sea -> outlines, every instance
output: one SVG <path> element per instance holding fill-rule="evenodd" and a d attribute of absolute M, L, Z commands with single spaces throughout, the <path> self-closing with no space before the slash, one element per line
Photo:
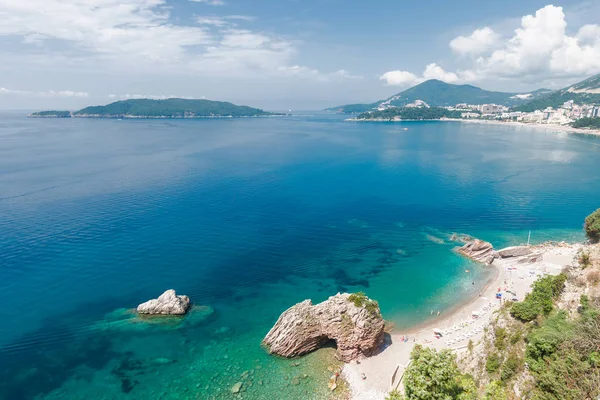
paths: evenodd
<path fill-rule="evenodd" d="M 496 247 L 548 241 L 583 241 L 583 218 L 600 206 L 600 138 L 539 128 L 444 122 L 349 122 L 341 115 L 316 112 L 284 117 L 187 120 L 28 119 L 23 112 L 1 112 L 0 119 L 0 399 L 327 399 L 337 397 L 326 389 L 329 376 L 341 366 L 335 359 L 335 343 L 301 358 L 285 359 L 267 354 L 260 342 L 283 311 L 306 298 L 318 303 L 339 292 L 363 292 L 378 301 L 389 326 L 401 331 L 433 320 L 477 295 L 494 271 L 457 255 L 451 237 L 454 232 L 488 240 Z M 188 295 L 195 305 L 187 317 L 142 319 L 132 311 L 137 305 L 169 289 Z"/>

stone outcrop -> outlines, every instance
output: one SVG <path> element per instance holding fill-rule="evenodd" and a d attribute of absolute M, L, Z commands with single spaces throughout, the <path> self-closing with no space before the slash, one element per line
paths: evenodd
<path fill-rule="evenodd" d="M 352 295 L 340 293 L 317 305 L 312 304 L 311 300 L 306 300 L 291 307 L 282 314 L 274 326 L 264 338 L 263 343 L 271 353 L 286 357 L 299 356 L 315 350 L 331 340 L 335 340 L 337 347 L 337 356 L 341 361 L 349 362 L 362 356 L 368 356 L 377 351 L 384 339 L 384 322 L 377 303 L 363 295 L 359 294 Z"/>
<path fill-rule="evenodd" d="M 508 247 L 500 250 L 499 249 L 497 253 L 499 257 L 503 258 L 520 257 L 525 256 L 531 254 L 533 250 L 530 246 L 516 246 L 512 247 Z"/>
<path fill-rule="evenodd" d="M 190 306 L 190 300 L 188 296 L 176 294 L 175 290 L 171 289 L 166 291 L 157 299 L 153 299 L 141 304 L 137 307 L 137 311 L 139 314 L 160 315 L 182 315 L 186 313 Z"/>
<path fill-rule="evenodd" d="M 458 249 L 458 252 L 476 261 L 481 262 L 487 264 L 491 264 L 496 257 L 497 257 L 497 253 L 494 249 L 491 243 L 483 241 L 478 239 L 473 240 L 468 242 L 463 246 Z"/>

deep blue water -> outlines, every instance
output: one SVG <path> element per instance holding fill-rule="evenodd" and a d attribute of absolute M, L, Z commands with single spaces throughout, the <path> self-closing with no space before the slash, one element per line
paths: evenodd
<path fill-rule="evenodd" d="M 280 118 L 183 121 L 51 120 L 25 119 L 24 115 L 0 113 L 0 291 L 3 295 L 0 330 L 0 399 L 52 398 L 56 399 L 231 398 L 231 385 L 244 381 L 244 398 L 322 398 L 332 348 L 301 359 L 300 364 L 267 356 L 259 342 L 282 311 L 307 297 L 319 302 L 340 291 L 364 291 L 380 302 L 384 316 L 401 329 L 427 320 L 432 309 L 446 310 L 477 292 L 491 272 L 456 256 L 448 239 L 452 232 L 467 233 L 493 242 L 497 247 L 525 242 L 530 229 L 534 243 L 546 240 L 582 240 L 582 219 L 600 205 L 600 138 L 534 129 L 444 122 L 378 123 L 346 123 L 340 116 L 319 114 Z M 136 324 L 125 311 L 169 288 L 189 295 L 201 308 L 179 325 Z"/>

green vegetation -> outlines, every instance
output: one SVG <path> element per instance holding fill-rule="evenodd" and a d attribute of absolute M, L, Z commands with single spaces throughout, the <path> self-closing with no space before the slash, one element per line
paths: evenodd
<path fill-rule="evenodd" d="M 515 108 L 514 111 L 532 112 L 536 110 L 542 110 L 548 107 L 558 108 L 568 101 L 572 100 L 578 104 L 596 104 L 600 103 L 600 93 L 591 93 L 581 92 L 584 90 L 591 90 L 598 89 L 600 85 L 600 75 L 596 75 L 572 86 L 543 95 L 536 98 L 529 102 Z"/>
<path fill-rule="evenodd" d="M 367 295 L 363 292 L 352 293 L 348 298 L 348 300 L 353 303 L 357 307 L 363 307 L 371 313 L 375 314 L 379 314 L 380 312 L 379 306 L 378 302 L 367 297 Z"/>
<path fill-rule="evenodd" d="M 455 355 L 448 350 L 437 351 L 431 348 L 425 348 L 420 345 L 416 345 L 411 354 L 412 362 L 406 371 L 404 379 L 405 391 L 407 400 L 444 400 L 448 399 L 469 400 L 477 400 L 477 390 L 473 378 L 469 375 L 461 374 L 457 365 Z"/>
<path fill-rule="evenodd" d="M 508 106 L 513 105 L 522 104 L 528 100 L 515 97 L 516 93 L 509 93 L 489 91 L 470 85 L 457 85 L 449 84 L 435 79 L 426 81 L 422 83 L 397 94 L 387 99 L 369 104 L 352 104 L 334 107 L 326 110 L 347 113 L 360 113 L 375 109 L 384 102 L 397 107 L 402 107 L 415 101 L 420 100 L 424 101 L 433 107 L 452 106 L 460 103 L 475 104 L 485 104 L 492 103 L 506 105 Z M 548 92 L 545 88 L 531 93 L 533 98 Z"/>
<path fill-rule="evenodd" d="M 423 107 L 419 108 L 413 107 L 407 108 L 393 107 L 380 111 L 374 111 L 361 114 L 356 117 L 359 119 L 364 119 L 368 120 L 373 119 L 394 120 L 392 119 L 397 118 L 404 120 L 435 120 L 443 118 L 461 118 L 461 111 L 450 111 L 444 108 L 438 107 L 425 108 Z"/>
<path fill-rule="evenodd" d="M 600 208 L 591 214 L 585 219 L 584 228 L 588 237 L 592 242 L 596 242 L 600 240 Z"/>
<path fill-rule="evenodd" d="M 326 109 L 325 111 L 332 111 L 341 113 L 350 114 L 361 113 L 366 112 L 375 108 L 381 103 L 379 102 L 375 103 L 367 104 L 352 104 L 341 106 L 334 107 Z"/>
<path fill-rule="evenodd" d="M 485 393 L 484 400 L 506 400 L 508 399 L 502 386 L 502 382 L 496 381 L 492 381 L 487 387 Z"/>
<path fill-rule="evenodd" d="M 515 353 L 511 353 L 503 364 L 500 376 L 502 382 L 508 381 L 520 370 L 522 366 L 522 362 Z"/>
<path fill-rule="evenodd" d="M 572 126 L 575 128 L 585 128 L 600 129 L 600 117 L 590 117 L 592 118 L 584 117 L 586 118 L 581 118 L 573 122 Z"/>
<path fill-rule="evenodd" d="M 591 260 L 590 253 L 588 252 L 582 252 L 578 259 L 580 266 L 584 269 L 589 267 L 590 265 L 591 267 Z"/>
<path fill-rule="evenodd" d="M 385 398 L 385 400 L 404 400 L 404 398 L 400 392 L 396 390 L 394 390 L 387 394 L 387 395 Z"/>
<path fill-rule="evenodd" d="M 536 381 L 535 394 L 535 399 L 596 399 L 600 394 L 600 369 L 598 363 L 598 349 L 600 349 L 600 309 L 589 306 L 583 309 L 580 317 L 574 320 L 569 320 L 565 311 L 556 312 L 530 333 L 527 339 L 529 343 L 526 354 L 526 360 Z"/>
<path fill-rule="evenodd" d="M 542 315 L 548 315 L 552 310 L 553 306 L 553 302 L 562 292 L 567 276 L 563 273 L 556 276 L 546 276 L 539 279 L 534 283 L 532 291 L 525 297 L 524 301 L 513 304 L 510 311 L 513 317 L 525 322 L 531 321 Z"/>
<path fill-rule="evenodd" d="M 494 332 L 495 336 L 495 347 L 499 350 L 503 350 L 506 348 L 505 341 L 507 334 L 507 333 L 506 329 L 501 327 L 496 327 Z"/>
<path fill-rule="evenodd" d="M 31 117 L 37 117 L 56 118 L 69 118 L 70 116 L 70 111 L 60 111 L 52 110 L 50 111 L 45 111 L 35 112 L 29 115 Z"/>
<path fill-rule="evenodd" d="M 103 106 L 90 106 L 73 113 L 73 117 L 112 118 L 189 118 L 212 117 L 243 117 L 277 115 L 262 110 L 245 106 L 239 106 L 231 103 L 198 99 L 184 99 L 173 98 L 164 100 L 136 99 L 119 101 Z M 31 117 L 53 117 L 57 111 L 45 111 L 32 114 Z M 65 117 L 70 115 L 60 114 Z M 70 112 L 58 112 L 67 114 Z"/>
<path fill-rule="evenodd" d="M 491 374 L 499 370 L 499 369 L 501 365 L 501 360 L 499 355 L 495 353 L 491 353 L 488 357 L 486 361 L 486 371 Z"/>

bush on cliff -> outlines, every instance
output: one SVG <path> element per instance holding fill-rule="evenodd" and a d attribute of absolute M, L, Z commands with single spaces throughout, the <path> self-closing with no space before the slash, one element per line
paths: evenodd
<path fill-rule="evenodd" d="M 352 293 L 348 298 L 348 300 L 353 303 L 357 307 L 363 307 L 371 313 L 376 315 L 379 314 L 379 305 L 377 301 L 371 299 L 363 292 Z"/>
<path fill-rule="evenodd" d="M 461 374 L 456 363 L 456 356 L 448 350 L 437 351 L 431 348 L 425 348 L 420 345 L 416 345 L 411 354 L 412 362 L 406 371 L 404 380 L 406 400 L 444 400 L 448 399 L 467 400 L 477 400 L 477 388 L 471 375 Z"/>
<path fill-rule="evenodd" d="M 556 276 L 547 276 L 540 278 L 534 283 L 532 291 L 525 297 L 524 301 L 516 303 L 511 307 L 511 314 L 516 318 L 522 321 L 527 322 L 534 320 L 540 315 L 547 315 L 553 310 L 553 300 L 559 297 L 563 290 L 567 276 L 563 273 Z"/>
<path fill-rule="evenodd" d="M 600 209 L 597 209 L 585 219 L 584 227 L 587 235 L 589 239 L 593 242 L 598 242 L 600 239 Z"/>

